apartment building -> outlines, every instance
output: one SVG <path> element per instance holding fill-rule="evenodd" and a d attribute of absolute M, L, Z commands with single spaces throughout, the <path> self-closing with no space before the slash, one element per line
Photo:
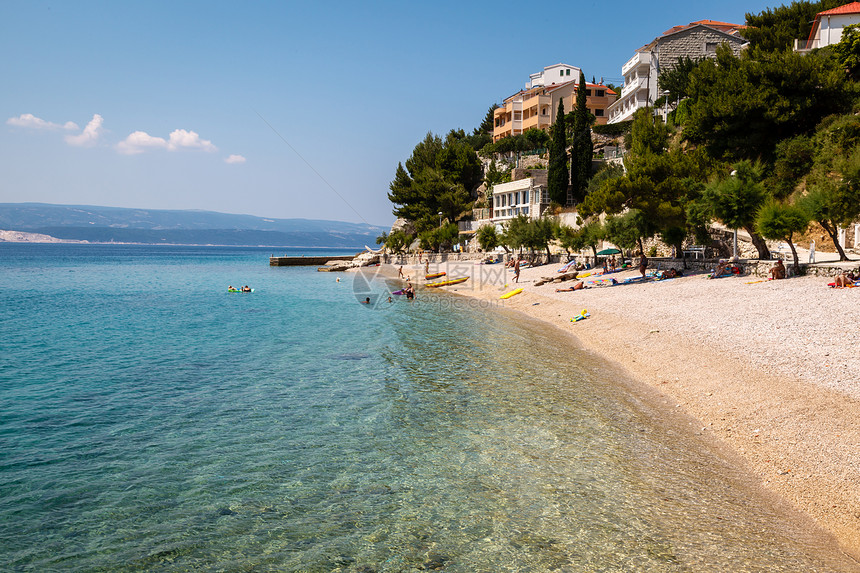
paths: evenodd
<path fill-rule="evenodd" d="M 681 57 L 687 57 L 695 60 L 707 57 L 715 58 L 716 48 L 722 44 L 728 44 L 737 56 L 748 42 L 738 33 L 744 26 L 710 20 L 702 20 L 687 25 L 675 26 L 635 52 L 634 56 L 623 65 L 624 85 L 618 98 L 608 109 L 608 123 L 615 123 L 630 120 L 636 110 L 653 104 L 660 96 L 658 77 L 662 71 L 672 69 Z"/>
<path fill-rule="evenodd" d="M 502 105 L 494 111 L 494 122 L 493 141 L 497 141 L 505 137 L 519 135 L 531 128 L 549 130 L 555 119 L 559 103 L 563 100 L 566 113 L 574 110 L 580 69 L 566 64 L 556 64 L 530 76 L 529 81 L 524 89 L 505 99 Z M 596 124 L 606 124 L 608 117 L 607 110 L 617 97 L 616 93 L 602 84 L 585 83 L 587 109 L 596 117 Z"/>

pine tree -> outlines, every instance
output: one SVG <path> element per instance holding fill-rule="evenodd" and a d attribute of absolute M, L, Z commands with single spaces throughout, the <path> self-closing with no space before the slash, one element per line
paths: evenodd
<path fill-rule="evenodd" d="M 592 148 L 591 131 L 589 124 L 589 115 L 586 98 L 586 87 L 584 75 L 581 70 L 576 93 L 576 108 L 574 112 L 574 123 L 572 136 L 573 140 L 571 154 L 572 170 L 571 168 L 570 183 L 573 203 L 578 204 L 584 198 L 589 178 L 591 174 Z"/>
<path fill-rule="evenodd" d="M 559 100 L 559 104 L 555 123 L 552 127 L 552 139 L 549 151 L 548 174 L 548 192 L 551 200 L 561 205 L 566 205 L 569 182 L 567 147 L 567 141 L 563 100 Z"/>

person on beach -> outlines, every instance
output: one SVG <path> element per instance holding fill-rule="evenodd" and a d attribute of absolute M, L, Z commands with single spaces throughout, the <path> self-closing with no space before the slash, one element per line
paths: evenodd
<path fill-rule="evenodd" d="M 720 259 L 718 266 L 712 274 L 708 278 L 712 279 L 727 275 L 732 272 L 728 269 L 728 262 L 724 259 Z"/>
<path fill-rule="evenodd" d="M 514 266 L 514 271 L 515 275 L 514 278 L 514 282 L 517 283 L 520 275 L 520 262 L 518 258 L 516 259 Z"/>
<path fill-rule="evenodd" d="M 609 261 L 609 267 L 610 271 L 615 271 L 617 267 L 617 264 L 616 259 L 614 255 L 612 255 Z"/>
<path fill-rule="evenodd" d="M 429 274 L 429 263 L 430 265 L 429 256 L 428 258 L 424 263 L 424 271 L 425 275 L 428 274 Z"/>
<path fill-rule="evenodd" d="M 398 278 L 403 279 L 404 277 L 403 271 L 403 267 L 402 264 L 399 268 L 398 273 Z"/>
<path fill-rule="evenodd" d="M 837 288 L 841 288 L 851 286 L 855 286 L 857 281 L 857 277 L 851 272 L 848 273 L 836 275 L 834 285 Z"/>
<path fill-rule="evenodd" d="M 778 259 L 776 264 L 769 270 L 771 280 L 785 279 L 786 274 L 786 270 L 784 265 L 781 259 Z"/>
<path fill-rule="evenodd" d="M 648 260 L 644 253 L 645 252 L 641 252 L 641 256 L 639 264 L 639 272 L 641 273 L 643 280 L 645 277 L 648 264 Z"/>
<path fill-rule="evenodd" d="M 576 281 L 573 285 L 567 288 L 556 289 L 555 293 L 556 292 L 570 292 L 583 289 L 586 287 L 582 281 Z"/>

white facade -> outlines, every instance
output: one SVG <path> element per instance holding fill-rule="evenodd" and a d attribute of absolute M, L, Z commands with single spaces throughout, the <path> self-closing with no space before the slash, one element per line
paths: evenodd
<path fill-rule="evenodd" d="M 838 14 L 829 14 L 823 13 L 818 15 L 810 37 L 806 47 L 807 50 L 823 47 L 839 43 L 841 39 L 843 29 L 850 25 L 860 24 L 860 13 Z"/>
<path fill-rule="evenodd" d="M 498 184 L 493 187 L 493 206 L 491 218 L 494 223 L 502 222 L 513 218 L 519 215 L 525 215 L 531 218 L 539 218 L 541 214 L 541 205 L 549 204 L 548 191 L 542 186 L 535 183 L 535 178 L 527 178 L 507 183 Z"/>
<path fill-rule="evenodd" d="M 541 72 L 534 73 L 529 76 L 530 80 L 525 85 L 525 89 L 541 86 L 545 87 L 554 84 L 560 84 L 572 81 L 579 81 L 580 68 L 561 63 L 544 68 Z"/>
<path fill-rule="evenodd" d="M 655 52 L 643 49 L 637 52 L 622 68 L 622 73 L 624 77 L 624 84 L 619 97 L 608 109 L 608 124 L 626 121 L 631 119 L 636 110 L 648 106 L 657 99 L 657 71 L 656 67 L 658 59 Z"/>

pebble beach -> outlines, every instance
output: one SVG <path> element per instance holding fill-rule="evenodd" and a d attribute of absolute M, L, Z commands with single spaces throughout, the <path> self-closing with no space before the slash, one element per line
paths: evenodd
<path fill-rule="evenodd" d="M 668 409 L 691 417 L 691 431 L 709 435 L 734 452 L 766 489 L 793 505 L 834 536 L 846 553 L 860 560 L 860 316 L 860 288 L 832 289 L 827 278 L 797 277 L 773 282 L 748 275 L 709 280 L 702 272 L 667 280 L 648 280 L 610 286 L 591 285 L 601 277 L 583 277 L 586 289 L 569 292 L 555 292 L 572 284 L 568 282 L 534 285 L 543 278 L 558 276 L 559 264 L 522 268 L 518 284 L 514 283 L 513 272 L 500 266 L 458 262 L 450 276 L 470 276 L 469 282 L 445 288 L 451 293 L 480 299 L 488 306 L 520 312 L 571 335 L 582 348 L 614 364 Z M 423 265 L 406 265 L 403 272 L 414 277 L 423 277 Z M 620 282 L 640 274 L 633 269 L 610 274 Z M 451 270 L 451 264 L 430 264 L 430 272 Z M 383 273 L 396 278 L 398 265 L 384 265 Z M 521 286 L 523 292 L 503 301 L 499 296 Z M 583 320 L 572 321 L 585 310 L 589 317 Z"/>

